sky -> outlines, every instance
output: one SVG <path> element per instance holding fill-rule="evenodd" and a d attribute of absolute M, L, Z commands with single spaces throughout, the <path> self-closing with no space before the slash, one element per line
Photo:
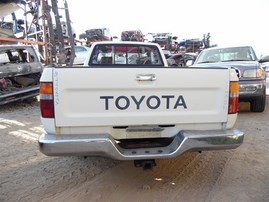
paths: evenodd
<path fill-rule="evenodd" d="M 173 36 L 177 36 L 179 40 L 183 39 L 200 38 L 202 39 L 204 34 L 210 33 L 211 37 L 211 43 L 219 46 L 250 45 L 254 47 L 258 57 L 262 54 L 269 55 L 269 31 L 268 27 L 269 11 L 269 0 L 183 0 L 167 0 L 163 1 L 149 0 L 136 0 L 132 1 L 120 0 L 104 0 L 100 1 L 84 0 L 67 0 L 71 21 L 77 35 L 84 33 L 86 29 L 106 27 L 109 28 L 113 36 L 120 36 L 121 31 L 139 29 L 145 34 L 152 32 L 171 32 Z"/>

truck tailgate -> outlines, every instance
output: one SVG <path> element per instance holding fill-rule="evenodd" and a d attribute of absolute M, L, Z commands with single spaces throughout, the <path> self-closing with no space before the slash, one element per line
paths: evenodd
<path fill-rule="evenodd" d="M 57 127 L 100 126 L 121 126 L 134 125 L 157 124 L 201 123 L 208 122 L 214 123 L 227 121 L 227 116 L 229 97 L 229 69 L 223 69 L 165 68 L 81 68 L 72 68 L 55 68 L 53 75 L 54 88 L 55 120 Z"/>

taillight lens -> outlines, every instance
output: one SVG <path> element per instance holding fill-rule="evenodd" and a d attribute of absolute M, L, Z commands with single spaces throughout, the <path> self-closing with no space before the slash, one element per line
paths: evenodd
<path fill-rule="evenodd" d="M 54 118 L 54 108 L 53 91 L 53 87 L 52 82 L 44 82 L 40 83 L 40 104 L 41 116 L 44 118 Z"/>
<path fill-rule="evenodd" d="M 229 99 L 229 114 L 233 114 L 238 112 L 239 94 L 239 87 L 238 82 L 230 82 L 230 86 Z"/>

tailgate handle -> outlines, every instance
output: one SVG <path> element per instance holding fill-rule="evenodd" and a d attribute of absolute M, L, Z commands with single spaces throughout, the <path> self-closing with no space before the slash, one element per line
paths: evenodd
<path fill-rule="evenodd" d="M 136 80 L 139 81 L 155 81 L 156 79 L 156 78 L 155 74 L 140 74 L 136 76 Z"/>

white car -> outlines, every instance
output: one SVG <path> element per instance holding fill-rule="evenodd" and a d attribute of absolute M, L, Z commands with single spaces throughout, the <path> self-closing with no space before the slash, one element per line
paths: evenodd
<path fill-rule="evenodd" d="M 83 65 L 86 58 L 90 51 L 90 48 L 86 46 L 74 46 L 75 56 L 73 64 L 76 65 Z"/>

